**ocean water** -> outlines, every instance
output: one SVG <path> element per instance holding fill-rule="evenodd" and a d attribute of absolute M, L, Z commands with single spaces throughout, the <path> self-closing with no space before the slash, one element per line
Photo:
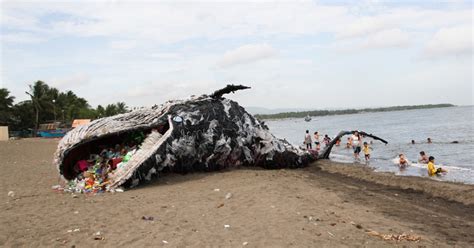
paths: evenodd
<path fill-rule="evenodd" d="M 447 169 L 448 173 L 440 176 L 430 177 L 436 180 L 453 181 L 474 184 L 474 121 L 473 116 L 474 106 L 464 106 L 456 107 L 371 113 L 317 117 L 313 117 L 311 122 L 306 122 L 302 119 L 268 120 L 264 122 L 269 126 L 271 132 L 280 138 L 284 138 L 296 146 L 302 146 L 305 130 L 309 130 L 312 135 L 317 130 L 320 135 L 320 142 L 326 133 L 332 138 L 341 130 L 361 130 L 378 136 L 388 141 L 387 145 L 375 140 L 372 145 L 371 159 L 367 166 L 373 167 L 377 171 L 392 172 L 401 176 L 407 175 L 412 176 L 428 177 L 426 165 L 414 163 L 402 171 L 393 161 L 401 152 L 411 161 L 418 161 L 420 151 L 425 151 L 427 155 L 435 157 L 435 165 Z M 349 136 L 343 136 L 340 147 L 334 147 L 331 153 L 330 159 L 339 162 L 346 163 L 349 167 L 355 163 L 366 164 L 361 151 L 361 161 L 355 161 L 352 154 L 352 149 L 346 149 L 345 144 Z M 433 143 L 426 143 L 429 136 Z M 415 140 L 416 144 L 411 144 L 411 140 Z M 454 145 L 452 141 L 460 142 Z M 363 140 L 370 141 L 370 137 Z"/>

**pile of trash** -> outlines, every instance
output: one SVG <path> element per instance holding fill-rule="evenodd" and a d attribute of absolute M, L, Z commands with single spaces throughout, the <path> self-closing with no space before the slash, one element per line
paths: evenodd
<path fill-rule="evenodd" d="M 142 143 L 145 137 L 145 135 L 141 132 L 134 134 L 134 140 L 137 142 L 132 142 L 128 145 L 118 144 L 112 147 L 102 147 L 100 154 L 90 154 L 88 159 L 82 159 L 76 162 L 74 169 L 77 173 L 77 177 L 75 179 L 68 181 L 64 187 L 56 185 L 51 188 L 55 190 L 73 193 L 100 193 L 108 191 L 109 178 L 114 172 L 127 164 L 140 147 L 140 145 L 135 145 Z M 122 191 L 121 189 L 117 189 L 114 191 Z"/>
<path fill-rule="evenodd" d="M 368 231 L 366 232 L 368 235 L 375 236 L 387 241 L 403 241 L 401 240 L 412 241 L 417 242 L 421 240 L 421 236 L 403 233 L 401 234 L 382 234 L 372 230 L 373 231 Z"/>

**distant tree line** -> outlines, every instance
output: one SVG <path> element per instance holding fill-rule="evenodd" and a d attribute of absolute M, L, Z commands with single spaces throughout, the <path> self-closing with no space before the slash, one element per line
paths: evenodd
<path fill-rule="evenodd" d="M 307 116 L 315 117 L 320 116 L 337 115 L 352 114 L 368 112 L 383 112 L 404 110 L 419 109 L 439 108 L 446 107 L 452 107 L 456 105 L 450 104 L 427 104 L 425 105 L 416 105 L 398 106 L 375 108 L 352 109 L 336 110 L 316 110 L 310 111 L 292 112 L 288 112 L 273 114 L 260 114 L 254 115 L 260 119 L 272 119 L 295 118 L 303 118 Z"/>
<path fill-rule="evenodd" d="M 118 102 L 114 104 L 109 104 L 104 107 L 99 105 L 94 110 L 84 98 L 79 97 L 71 91 L 61 92 L 57 89 L 48 85 L 42 81 L 38 81 L 29 86 L 26 92 L 30 99 L 13 105 L 15 97 L 10 95 L 10 91 L 5 88 L 0 88 L 0 126 L 5 125 L 9 126 L 9 129 L 15 131 L 34 130 L 34 135 L 38 128 L 39 124 L 44 123 L 58 122 L 71 124 L 74 119 L 95 119 L 128 112 L 128 108 L 124 102 Z"/>

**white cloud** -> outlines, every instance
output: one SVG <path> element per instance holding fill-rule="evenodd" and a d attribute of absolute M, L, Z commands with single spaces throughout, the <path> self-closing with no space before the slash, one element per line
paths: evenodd
<path fill-rule="evenodd" d="M 14 33 L 2 34 L 0 36 L 0 41 L 3 43 L 16 43 L 14 44 L 23 43 L 36 43 L 45 41 L 46 39 L 37 35 L 31 33 L 23 32 L 18 32 Z"/>
<path fill-rule="evenodd" d="M 217 66 L 223 68 L 231 67 L 236 65 L 243 64 L 252 63 L 261 60 L 267 59 L 276 56 L 278 52 L 274 48 L 267 44 L 247 44 L 249 45 L 244 45 L 233 50 L 226 52 L 221 59 L 217 62 Z"/>
<path fill-rule="evenodd" d="M 393 48 L 404 48 L 410 46 L 413 42 L 415 35 L 416 34 L 405 32 L 399 29 L 390 29 L 386 30 L 381 30 L 381 31 L 366 35 L 362 37 L 355 38 L 348 40 L 340 40 L 335 43 L 330 47 L 339 52 L 359 52 L 373 49 L 377 49 L 381 50 Z"/>
<path fill-rule="evenodd" d="M 111 41 L 109 45 L 111 49 L 121 49 L 126 50 L 134 48 L 137 46 L 137 41 L 133 40 L 114 40 L 116 41 Z"/>
<path fill-rule="evenodd" d="M 410 44 L 410 37 L 407 33 L 402 31 L 399 29 L 392 29 L 388 30 L 384 30 L 374 34 L 367 37 L 366 41 L 362 45 L 363 48 L 376 48 L 397 47 L 402 47 L 406 46 Z"/>
<path fill-rule="evenodd" d="M 386 27 L 387 23 L 379 17 L 361 17 L 352 23 L 348 23 L 348 26 L 336 33 L 336 37 L 340 39 L 349 38 L 353 38 L 366 35 L 378 31 Z"/>
<path fill-rule="evenodd" d="M 423 52 L 424 57 L 429 58 L 438 58 L 448 56 L 463 56 L 465 55 L 472 56 L 473 49 L 474 45 L 472 36 L 473 34 L 472 26 L 459 26 L 457 27 L 443 28 L 436 32 L 430 41 L 426 45 Z"/>
<path fill-rule="evenodd" d="M 177 53 L 165 52 L 159 52 L 155 53 L 152 53 L 148 56 L 155 59 L 172 60 L 180 59 L 182 58 L 181 54 Z"/>
<path fill-rule="evenodd" d="M 336 94 L 336 89 L 345 88 L 348 81 L 365 85 L 369 74 L 373 82 L 387 82 L 388 87 L 397 84 L 386 79 L 394 75 L 404 75 L 402 68 L 414 68 L 414 75 L 421 64 L 439 63 L 448 66 L 453 60 L 431 61 L 415 61 L 411 59 L 422 51 L 427 56 L 440 58 L 450 54 L 464 54 L 472 49 L 472 41 L 465 35 L 472 35 L 472 31 L 448 31 L 454 27 L 462 26 L 472 28 L 472 7 L 464 9 L 445 4 L 430 8 L 423 5 L 371 3 L 320 5 L 315 1 L 247 3 L 217 2 L 90 1 L 80 2 L 51 1 L 31 2 L 8 1 L 2 4 L 1 30 L 8 30 L 10 42 L 1 41 L 4 46 L 1 69 L 9 80 L 8 85 L 18 85 L 40 79 L 59 87 L 80 87 L 82 82 L 90 82 L 78 91 L 102 104 L 118 100 L 116 95 L 106 96 L 102 93 L 112 88 L 120 93 L 120 100 L 130 101 L 134 104 L 160 103 L 169 99 L 186 97 L 192 94 L 206 93 L 227 83 L 251 83 L 254 88 L 247 93 L 231 96 L 256 106 L 264 103 L 299 106 L 317 103 L 309 96 L 322 90 Z M 337 47 L 361 52 L 341 56 L 329 48 Z M 57 75 L 67 75 L 72 71 L 85 71 L 92 80 L 78 74 L 62 78 Z M 342 100 L 318 102 L 348 106 L 352 103 Z M 387 53 L 390 49 L 411 46 L 399 53 Z M 371 72 L 356 75 L 362 65 Z M 24 42 L 42 41 L 41 48 Z M 445 72 L 447 79 L 458 73 L 463 72 Z M 289 94 L 288 98 L 281 100 L 282 92 Z M 377 49 L 377 53 L 368 53 L 367 49 Z M 24 93 L 23 86 L 18 88 L 19 95 Z M 472 83 L 464 78 L 462 83 Z M 296 88 L 291 91 L 284 86 Z M 465 64 L 473 61 L 461 60 Z M 341 99 L 351 99 L 342 95 Z M 239 66 L 247 63 L 252 66 Z"/>
<path fill-rule="evenodd" d="M 89 83 L 90 81 L 90 76 L 84 73 L 76 73 L 64 77 L 56 78 L 52 78 L 48 80 L 45 81 L 53 87 L 57 87 L 63 90 L 67 90 L 73 88 L 77 88 L 85 85 Z"/>

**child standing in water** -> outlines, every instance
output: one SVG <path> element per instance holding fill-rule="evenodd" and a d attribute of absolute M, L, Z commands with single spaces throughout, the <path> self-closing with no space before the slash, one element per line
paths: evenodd
<path fill-rule="evenodd" d="M 431 176 L 437 175 L 443 172 L 447 172 L 447 171 L 441 168 L 436 169 L 434 163 L 435 158 L 432 156 L 430 156 L 429 159 L 428 166 L 427 164 L 428 170 L 428 175 Z"/>
<path fill-rule="evenodd" d="M 366 162 L 368 162 L 370 159 L 370 150 L 374 150 L 367 144 L 369 143 L 365 142 L 362 144 L 364 145 L 363 150 L 365 157 Z"/>

